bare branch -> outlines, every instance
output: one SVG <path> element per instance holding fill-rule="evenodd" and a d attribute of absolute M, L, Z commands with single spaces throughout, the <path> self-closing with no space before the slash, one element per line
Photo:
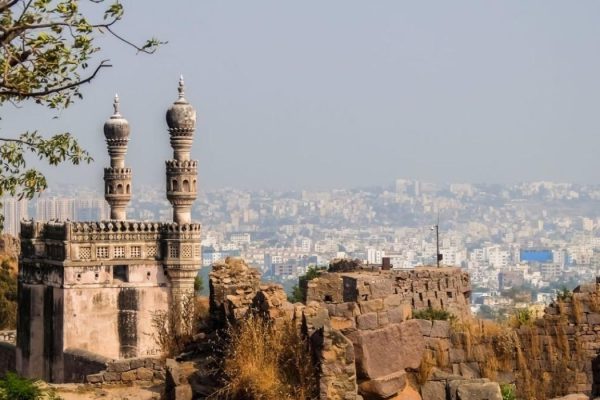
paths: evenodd
<path fill-rule="evenodd" d="M 34 143 L 30 142 L 19 139 L 9 138 L 1 138 L 0 136 L 0 142 L 12 142 L 26 145 L 31 147 L 35 147 L 37 145 Z"/>
<path fill-rule="evenodd" d="M 150 51 L 140 47 L 122 37 L 117 34 L 108 26 L 106 26 L 107 31 L 111 33 L 112 35 L 118 39 L 134 48 L 139 52 L 142 52 L 148 54 L 153 54 L 155 51 L 155 49 L 151 50 Z"/>
<path fill-rule="evenodd" d="M 0 96 L 15 96 L 24 98 L 29 97 L 33 97 L 44 96 L 50 94 L 55 93 L 73 88 L 89 82 L 94 79 L 101 68 L 112 67 L 112 65 L 108 64 L 109 60 L 102 60 L 95 70 L 91 75 L 84 79 L 74 82 L 70 84 L 38 92 L 23 92 L 15 90 L 0 90 Z"/>

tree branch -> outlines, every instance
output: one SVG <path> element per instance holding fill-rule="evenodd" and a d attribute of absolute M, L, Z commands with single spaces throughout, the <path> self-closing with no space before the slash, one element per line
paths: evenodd
<path fill-rule="evenodd" d="M 0 12 L 2 12 L 10 8 L 19 2 L 21 0 L 13 0 L 9 1 L 5 0 L 1 0 L 3 1 L 0 1 Z"/>
<path fill-rule="evenodd" d="M 8 138 L 1 138 L 0 136 L 0 141 L 7 142 L 13 142 L 26 145 L 31 147 L 35 147 L 38 145 L 32 142 L 26 141 L 20 139 Z"/>
<path fill-rule="evenodd" d="M 111 33 L 112 35 L 118 39 L 134 48 L 139 52 L 142 52 L 148 54 L 153 54 L 155 51 L 155 49 L 150 51 L 147 50 L 138 46 L 122 37 L 115 33 L 110 27 L 111 26 L 106 26 L 107 31 Z"/>
<path fill-rule="evenodd" d="M 0 90 L 0 96 L 7 96 L 30 97 L 34 97 L 43 96 L 54 93 L 70 89 L 81 85 L 89 82 L 94 79 L 101 68 L 112 67 L 112 65 L 108 64 L 109 60 L 102 60 L 95 70 L 91 75 L 86 78 L 70 84 L 42 91 L 36 92 L 23 92 L 15 90 Z M 4 83 L 0 82 L 0 86 Z"/>

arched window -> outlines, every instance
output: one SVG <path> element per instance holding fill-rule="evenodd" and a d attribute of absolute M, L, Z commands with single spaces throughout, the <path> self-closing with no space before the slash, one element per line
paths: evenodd
<path fill-rule="evenodd" d="M 113 192 L 113 186 L 111 185 L 107 185 L 107 192 L 108 194 L 112 194 Z"/>
<path fill-rule="evenodd" d="M 192 191 L 193 190 L 195 193 L 197 186 L 197 182 L 195 178 L 193 181 Z"/>
<path fill-rule="evenodd" d="M 123 194 L 123 185 L 119 183 L 117 186 L 117 194 Z"/>
<path fill-rule="evenodd" d="M 130 194 L 130 184 L 127 184 L 126 187 L 126 193 L 129 194 Z"/>
<path fill-rule="evenodd" d="M 183 192 L 190 192 L 190 188 L 189 181 L 187 180 L 183 180 L 182 188 Z"/>
<path fill-rule="evenodd" d="M 176 179 L 173 179 L 172 182 L 172 191 L 179 191 L 178 183 Z"/>

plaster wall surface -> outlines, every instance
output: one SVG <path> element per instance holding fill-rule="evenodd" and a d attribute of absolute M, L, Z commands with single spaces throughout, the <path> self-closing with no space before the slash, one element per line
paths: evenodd
<path fill-rule="evenodd" d="M 169 303 L 169 289 L 165 287 L 130 287 L 77 288 L 65 290 L 65 328 L 64 347 L 69 348 L 78 348 L 112 358 L 123 358 L 123 340 L 114 340 L 126 337 L 133 338 L 130 346 L 134 346 L 128 356 L 139 356 L 156 355 L 160 352 L 153 336 L 155 330 L 151 322 L 154 311 L 166 311 Z M 123 293 L 129 291 L 136 293 L 129 298 L 135 299 L 129 309 L 123 310 Z M 130 318 L 119 316 L 125 312 L 130 312 Z M 129 325 L 123 326 L 124 319 L 130 321 Z M 122 332 L 123 329 L 133 329 L 136 331 Z"/>

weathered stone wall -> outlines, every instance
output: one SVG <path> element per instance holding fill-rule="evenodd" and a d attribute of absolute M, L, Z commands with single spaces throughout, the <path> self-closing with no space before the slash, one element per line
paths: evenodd
<path fill-rule="evenodd" d="M 420 269 L 413 271 L 386 271 L 357 268 L 361 264 L 352 262 L 334 272 L 324 273 L 307 284 L 307 304 L 289 304 L 281 287 L 277 285 L 259 285 L 259 274 L 240 260 L 230 258 L 224 263 L 218 264 L 211 274 L 211 315 L 216 321 L 220 318 L 234 321 L 245 316 L 250 310 L 274 321 L 291 319 L 299 324 L 311 343 L 311 349 L 319 369 L 319 399 L 337 400 L 368 399 L 418 399 L 420 387 L 415 381 L 425 359 L 438 358 L 445 360 L 446 375 L 443 381 L 443 397 L 422 397 L 429 400 L 450 400 L 484 398 L 497 399 L 500 394 L 499 385 L 485 380 L 477 380 L 481 374 L 470 370 L 475 368 L 466 362 L 449 363 L 450 356 L 454 354 L 450 323 L 446 321 L 427 321 L 411 319 L 413 310 L 431 307 L 446 309 L 459 316 L 469 315 L 470 284 L 468 276 L 458 268 Z M 461 385 L 451 382 L 460 379 Z"/>
<path fill-rule="evenodd" d="M 211 319 L 215 327 L 222 327 L 229 321 L 236 320 L 246 315 L 250 308 L 256 295 L 260 289 L 260 273 L 254 268 L 250 268 L 242 258 L 227 257 L 225 261 L 220 263 L 215 263 L 212 268 L 209 281 L 210 297 L 210 311 Z"/>
<path fill-rule="evenodd" d="M 369 302 L 376 304 L 382 301 L 396 305 L 402 303 L 410 305 L 413 310 L 421 310 L 429 308 L 447 310 L 458 316 L 470 316 L 470 297 L 471 293 L 470 278 L 468 274 L 460 269 L 448 267 L 440 268 L 418 267 L 413 270 L 403 270 L 399 271 L 357 267 L 354 271 L 334 273 L 324 273 L 307 284 L 307 302 L 314 301 L 322 303 L 356 303 L 360 305 Z"/>
<path fill-rule="evenodd" d="M 527 390 L 526 394 L 542 391 L 540 381 L 554 380 L 554 384 L 547 386 L 545 392 L 548 397 L 564 395 L 571 393 L 583 393 L 595 396 L 600 395 L 600 283 L 582 285 L 574 290 L 573 295 L 559 299 L 546 308 L 543 318 L 530 325 L 524 325 L 517 332 L 524 361 L 519 359 L 519 354 L 516 355 L 517 365 L 515 373 L 518 385 Z"/>
<path fill-rule="evenodd" d="M 0 341 L 0 377 L 4 375 L 5 373 L 10 371 L 14 372 L 16 368 L 16 348 L 15 344 L 11 343 L 5 342 Z"/>
<path fill-rule="evenodd" d="M 102 384 L 112 384 L 131 383 L 137 381 L 165 381 L 165 365 L 164 360 L 156 357 L 150 357 L 134 358 L 123 360 L 115 360 L 81 349 L 67 349 L 64 355 L 65 381 L 79 383 Z"/>
<path fill-rule="evenodd" d="M 108 362 L 105 370 L 95 373 L 86 375 L 85 382 L 92 384 L 128 384 L 137 381 L 165 381 L 165 362 L 161 359 L 153 357 L 146 357 L 144 358 L 135 358 L 123 360 L 117 360 Z"/>

